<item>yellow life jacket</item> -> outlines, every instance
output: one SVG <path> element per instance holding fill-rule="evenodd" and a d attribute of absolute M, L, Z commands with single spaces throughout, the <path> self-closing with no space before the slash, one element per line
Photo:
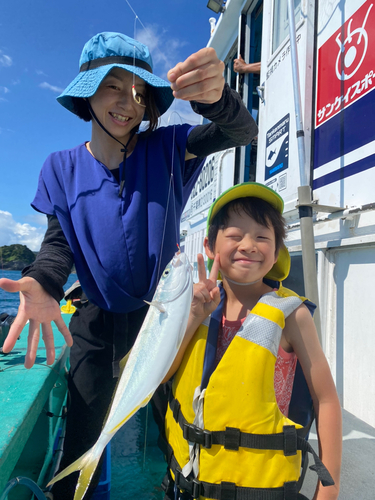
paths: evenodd
<path fill-rule="evenodd" d="M 264 294 L 248 316 L 230 344 L 222 359 L 212 373 L 205 374 L 207 366 L 214 357 L 216 345 L 208 336 L 208 327 L 203 323 L 195 334 L 173 381 L 172 392 L 166 415 L 165 428 L 169 451 L 169 462 L 172 477 L 180 490 L 188 492 L 192 498 L 207 499 L 288 499 L 297 498 L 301 468 L 301 452 L 311 448 L 305 439 L 306 429 L 286 417 L 278 409 L 274 388 L 274 372 L 278 349 L 286 318 L 303 303 L 303 299 L 282 286 L 278 291 Z M 220 323 L 225 294 L 222 289 L 222 302 L 213 314 L 210 323 L 210 330 L 219 328 L 212 323 Z M 333 484 L 332 479 L 314 452 L 315 463 L 326 484 Z"/>

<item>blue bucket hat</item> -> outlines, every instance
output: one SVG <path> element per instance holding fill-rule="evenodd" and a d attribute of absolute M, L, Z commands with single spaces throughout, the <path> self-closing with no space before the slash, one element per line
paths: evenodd
<path fill-rule="evenodd" d="M 161 116 L 169 108 L 174 99 L 170 83 L 158 77 L 152 73 L 153 68 L 152 59 L 147 46 L 121 33 L 103 32 L 92 37 L 84 46 L 80 60 L 80 72 L 77 76 L 57 99 L 59 103 L 72 112 L 76 113 L 73 103 L 73 97 L 82 98 L 88 98 L 94 95 L 102 81 L 113 68 L 118 67 L 136 75 L 154 88 L 154 97 L 155 103 Z"/>

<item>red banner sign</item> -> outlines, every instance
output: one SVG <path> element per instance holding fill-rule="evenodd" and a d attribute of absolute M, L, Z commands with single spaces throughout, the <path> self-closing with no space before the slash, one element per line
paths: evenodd
<path fill-rule="evenodd" d="M 318 50 L 317 96 L 316 123 L 317 127 L 375 88 L 375 0 L 367 0 Z"/>

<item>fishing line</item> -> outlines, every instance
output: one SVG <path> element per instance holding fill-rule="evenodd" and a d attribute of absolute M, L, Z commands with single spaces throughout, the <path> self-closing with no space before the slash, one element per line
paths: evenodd
<path fill-rule="evenodd" d="M 162 236 L 162 241 L 161 250 L 157 274 L 157 281 L 159 281 L 161 275 L 160 271 L 161 263 L 161 258 L 163 250 L 168 213 L 170 198 L 171 190 L 173 191 L 174 209 L 175 220 L 176 242 L 178 249 L 179 247 L 178 243 L 179 239 L 179 235 L 177 229 L 178 225 L 177 224 L 176 200 L 173 179 L 174 181 L 174 172 L 173 174 L 174 166 L 175 140 L 175 124 L 173 124 L 172 150 L 171 167 L 171 172 L 169 186 L 166 209 L 163 231 Z M 128 0 L 125 0 L 135 17 L 134 22 L 134 29 L 133 38 L 136 39 L 136 24 L 138 20 L 141 25 L 148 35 L 151 37 L 152 35 L 144 25 L 132 6 Z M 135 75 L 133 72 L 133 97 L 135 90 Z M 134 45 L 133 62 L 133 67 L 135 67 L 135 47 Z M 172 113 L 179 114 L 174 109 Z M 172 106 L 175 107 L 175 99 Z M 136 97 L 134 97 L 137 103 Z"/>
<path fill-rule="evenodd" d="M 149 404 L 147 404 L 146 409 L 145 429 L 144 448 L 143 461 L 142 465 L 142 469 L 143 473 L 145 471 L 146 457 L 147 440 L 148 430 L 148 424 L 149 408 Z"/>
<path fill-rule="evenodd" d="M 165 236 L 171 193 L 172 192 L 174 208 L 174 212 L 176 237 L 176 243 L 179 250 L 179 239 L 177 219 L 176 200 L 174 185 L 174 171 L 175 149 L 175 124 L 173 124 L 172 144 L 171 165 L 171 170 L 165 214 L 164 224 L 162 236 L 160 256 L 157 273 L 157 281 L 159 281 L 161 274 L 161 264 L 163 252 Z M 145 468 L 147 446 L 148 424 L 148 417 L 149 405 L 146 406 L 146 415 L 145 438 L 144 443 L 143 466 L 143 471 Z M 136 40 L 136 24 L 138 20 L 144 29 L 149 35 L 151 37 L 151 33 L 146 28 L 133 8 L 130 4 L 128 0 L 125 0 L 135 17 L 134 24 L 134 40 Z M 138 102 L 136 98 L 135 79 L 135 74 L 133 71 L 133 82 L 132 91 L 134 100 Z M 133 67 L 135 67 L 135 47 L 134 45 L 133 60 Z M 174 109 L 172 113 L 178 114 L 176 110 Z M 176 107 L 175 99 L 172 106 Z"/>
<path fill-rule="evenodd" d="M 174 176 L 173 172 L 174 168 L 174 162 L 175 140 L 175 125 L 173 125 L 172 147 L 171 166 L 171 170 L 169 186 L 167 200 L 166 211 L 165 215 L 163 231 L 162 236 L 162 240 L 160 256 L 157 276 L 159 280 L 160 275 L 161 259 L 162 254 L 164 245 L 165 234 L 167 221 L 168 217 L 169 203 L 170 203 L 171 191 L 173 191 L 174 201 L 174 205 L 176 205 L 174 187 L 174 182 L 173 184 Z M 176 215 L 176 206 L 174 211 L 175 215 L 175 226 L 177 238 L 176 242 L 178 246 L 177 224 Z"/>
<path fill-rule="evenodd" d="M 142 103 L 142 97 L 139 93 L 138 95 L 135 85 L 135 72 L 133 72 L 132 75 L 132 95 L 135 102 L 139 105 L 145 108 L 146 108 L 146 105 Z M 134 22 L 134 34 L 133 39 L 136 40 L 136 27 L 137 19 L 139 19 L 137 15 L 136 16 Z M 135 59 L 136 59 L 135 55 L 136 47 L 137 46 L 133 45 L 133 67 L 136 67 Z"/>
<path fill-rule="evenodd" d="M 164 244 L 167 220 L 168 219 L 168 215 L 171 192 L 173 193 L 175 222 L 176 240 L 177 247 L 179 248 L 178 242 L 179 238 L 177 221 L 176 200 L 174 186 L 174 166 L 175 144 L 175 123 L 173 126 L 172 145 L 171 166 L 171 170 L 165 214 L 161 245 L 161 249 L 157 273 L 157 281 L 159 281 L 161 273 L 160 269 L 161 265 Z M 149 405 L 146 406 L 146 415 L 145 436 L 144 443 L 143 466 L 143 470 L 145 469 L 147 446 L 148 424 L 148 419 Z M 151 37 L 151 33 L 146 28 L 133 8 L 130 4 L 128 0 L 126 2 L 133 13 L 135 17 L 134 24 L 134 40 L 136 40 L 136 24 L 138 20 L 144 29 L 149 35 Z M 135 86 L 135 74 L 133 71 L 133 80 L 132 91 L 134 100 L 139 104 L 137 97 Z M 134 45 L 133 58 L 133 67 L 135 67 L 135 51 L 136 47 Z M 175 108 L 175 99 L 172 104 Z"/>
<path fill-rule="evenodd" d="M 136 18 L 136 20 L 138 19 L 143 28 L 147 31 L 146 27 L 143 24 L 133 8 L 130 4 L 128 0 L 125 0 L 128 5 L 132 11 Z"/>
<path fill-rule="evenodd" d="M 133 84 L 132 86 L 133 98 L 135 101 L 135 74 L 133 71 Z M 138 17 L 135 13 L 134 28 L 134 35 L 133 37 L 135 41 L 136 39 L 136 25 Z M 135 52 L 136 48 L 134 44 L 133 49 L 133 67 L 135 67 Z"/>
<path fill-rule="evenodd" d="M 176 200 L 175 195 L 174 184 L 173 183 L 173 188 L 174 206 L 175 210 L 174 211 L 175 219 L 176 241 L 178 249 L 180 250 L 179 244 L 177 243 L 179 240 L 179 235 L 177 229 L 177 219 Z M 179 118 L 181 122 L 183 125 L 183 121 L 181 115 L 175 110 L 177 109 L 173 109 L 168 119 L 168 125 L 169 125 L 172 115 L 176 114 Z M 174 155 L 175 133 L 175 129 L 176 125 L 174 122 L 173 127 L 173 133 L 174 131 L 173 140 L 173 148 L 172 161 L 172 173 L 173 171 L 174 159 Z M 173 104 L 173 108 L 176 108 L 176 101 L 174 98 Z"/>

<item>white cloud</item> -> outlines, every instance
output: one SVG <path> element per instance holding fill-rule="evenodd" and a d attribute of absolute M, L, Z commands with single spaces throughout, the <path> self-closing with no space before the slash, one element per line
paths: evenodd
<path fill-rule="evenodd" d="M 10 90 L 6 87 L 4 86 L 0 86 L 0 92 L 4 93 L 5 94 L 10 92 Z"/>
<path fill-rule="evenodd" d="M 4 52 L 0 50 L 0 66 L 8 67 L 12 65 L 13 63 L 12 58 L 9 56 L 3 53 Z"/>
<path fill-rule="evenodd" d="M 36 227 L 26 223 L 16 222 L 10 212 L 0 210 L 0 246 L 15 244 L 21 244 L 26 246 L 33 251 L 39 251 L 41 243 L 43 239 L 45 231 L 45 227 Z"/>
<path fill-rule="evenodd" d="M 40 89 L 41 88 L 50 90 L 56 93 L 60 93 L 65 89 L 55 86 L 54 86 L 46 82 L 42 82 L 44 83 L 39 84 Z"/>
<path fill-rule="evenodd" d="M 47 219 L 46 215 L 38 212 L 34 212 L 25 216 L 25 221 L 33 225 L 43 226 L 46 230 L 47 226 Z"/>
<path fill-rule="evenodd" d="M 41 70 L 36 70 L 36 74 L 38 75 L 49 76 Z"/>
<path fill-rule="evenodd" d="M 191 107 L 189 102 L 184 101 L 177 99 L 175 99 L 170 107 L 165 114 L 161 117 L 160 124 L 164 126 L 187 123 L 194 125 L 201 124 L 201 117 L 194 112 Z"/>
<path fill-rule="evenodd" d="M 187 43 L 178 39 L 169 37 L 168 32 L 159 26 L 155 25 L 149 25 L 143 29 L 139 30 L 136 35 L 136 39 L 147 45 L 151 53 L 154 65 L 154 73 L 162 78 L 167 79 L 167 74 L 170 69 L 175 66 L 178 62 L 183 61 L 181 57 L 181 48 Z M 175 99 L 172 105 L 169 109 L 161 118 L 160 125 L 165 126 L 173 124 L 189 123 L 193 125 L 201 124 L 201 117 L 192 111 L 190 103 L 177 99 Z"/>
<path fill-rule="evenodd" d="M 156 25 L 150 25 L 145 29 L 143 29 L 137 33 L 136 38 L 143 43 L 148 46 L 154 63 L 154 72 L 159 76 L 166 79 L 167 72 L 180 61 L 179 52 L 180 48 L 187 44 L 177 39 L 169 38 L 166 31 L 161 31 L 161 28 Z"/>
<path fill-rule="evenodd" d="M 8 100 L 4 98 L 0 97 L 0 102 L 8 102 Z"/>

